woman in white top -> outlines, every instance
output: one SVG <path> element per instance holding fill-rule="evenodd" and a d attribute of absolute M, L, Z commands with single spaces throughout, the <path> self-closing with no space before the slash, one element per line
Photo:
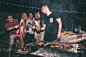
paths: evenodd
<path fill-rule="evenodd" d="M 39 38 L 40 28 L 40 20 L 38 18 L 38 13 L 35 13 L 35 21 L 36 33 L 34 33 L 38 35 L 37 36 L 36 41 L 39 41 L 38 36 Z"/>
<path fill-rule="evenodd" d="M 26 35 L 27 43 L 31 43 L 32 41 L 33 38 L 34 40 L 34 32 L 33 23 L 31 19 L 29 17 L 27 23 L 27 28 Z"/>

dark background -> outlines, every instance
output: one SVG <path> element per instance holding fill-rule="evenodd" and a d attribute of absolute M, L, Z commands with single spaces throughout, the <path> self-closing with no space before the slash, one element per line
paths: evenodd
<path fill-rule="evenodd" d="M 37 10 L 39 9 L 33 9 L 28 7 L 28 8 L 21 6 L 22 7 L 18 6 L 15 5 L 15 6 L 8 4 L 8 5 L 6 4 L 9 3 L 16 4 L 21 5 L 33 7 L 41 8 L 43 4 L 44 5 L 48 5 L 50 9 L 57 10 L 62 10 L 58 12 L 60 13 L 58 14 L 60 14 L 62 19 L 63 27 L 62 29 L 66 29 L 70 31 L 73 24 L 74 28 L 78 26 L 79 25 L 81 25 L 82 31 L 86 31 L 86 0 L 4 0 L 0 0 L 1 1 L 0 6 L 0 47 L 5 47 L 6 45 L 7 43 L 8 45 L 8 41 L 9 37 L 8 39 L 8 33 L 4 27 L 4 26 L 6 22 L 6 15 L 8 14 L 12 14 L 13 18 L 16 19 L 20 20 L 21 18 L 21 14 L 24 12 L 28 13 L 27 14 L 27 16 L 29 12 L 33 12 L 33 14 L 37 11 L 39 11 L 42 16 L 41 9 Z M 69 13 L 67 12 L 60 12 L 65 10 L 66 11 L 76 11 L 76 13 L 74 12 Z M 3 1 L 6 2 L 7 2 L 7 3 L 4 3 L 3 2 Z M 77 13 L 77 12 L 81 12 L 82 13 Z"/>

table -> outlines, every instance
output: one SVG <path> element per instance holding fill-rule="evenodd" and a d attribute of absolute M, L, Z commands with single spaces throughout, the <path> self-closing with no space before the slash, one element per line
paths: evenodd
<path fill-rule="evenodd" d="M 60 42 L 64 42 L 71 43 L 75 43 L 80 42 L 86 40 L 86 33 L 81 33 L 83 34 L 78 34 L 68 35 L 70 34 L 66 35 L 62 34 Z"/>

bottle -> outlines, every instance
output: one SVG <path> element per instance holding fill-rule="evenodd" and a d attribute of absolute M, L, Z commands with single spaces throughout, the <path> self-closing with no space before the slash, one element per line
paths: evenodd
<path fill-rule="evenodd" d="M 79 24 L 78 28 L 78 32 L 81 33 L 81 26 Z"/>
<path fill-rule="evenodd" d="M 71 32 L 73 33 L 73 26 L 72 24 Z"/>
<path fill-rule="evenodd" d="M 75 28 L 75 31 L 77 31 L 77 28 Z"/>
<path fill-rule="evenodd" d="M 79 24 L 79 33 L 81 33 L 81 26 Z"/>

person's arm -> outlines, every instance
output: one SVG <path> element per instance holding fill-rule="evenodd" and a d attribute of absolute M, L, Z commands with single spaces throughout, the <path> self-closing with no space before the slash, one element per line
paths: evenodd
<path fill-rule="evenodd" d="M 21 23 L 23 22 L 20 21 L 19 32 L 21 36 Z"/>
<path fill-rule="evenodd" d="M 15 28 L 18 28 L 19 25 L 18 25 L 11 27 L 7 27 L 7 31 L 9 31 Z"/>
<path fill-rule="evenodd" d="M 62 23 L 61 18 L 57 18 L 59 19 L 56 19 L 58 23 L 59 27 L 58 25 L 58 31 L 57 38 L 60 39 L 61 35 Z"/>
<path fill-rule="evenodd" d="M 44 23 L 42 28 L 41 26 L 41 30 L 45 30 L 46 26 Z"/>

